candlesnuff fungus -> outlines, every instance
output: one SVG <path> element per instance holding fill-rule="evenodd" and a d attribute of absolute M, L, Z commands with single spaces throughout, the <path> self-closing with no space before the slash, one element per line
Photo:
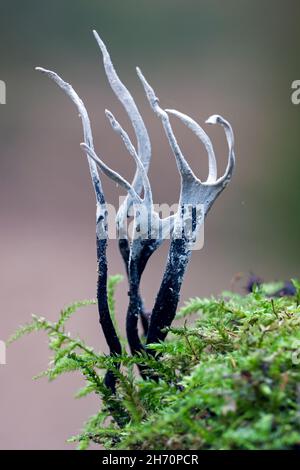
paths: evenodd
<path fill-rule="evenodd" d="M 210 124 L 221 124 L 224 128 L 229 148 L 229 154 L 227 167 L 223 176 L 217 179 L 217 171 L 215 157 L 212 145 L 208 136 L 198 124 L 187 116 L 174 110 L 163 110 L 159 105 L 159 101 L 154 92 L 138 68 L 137 73 L 143 85 L 152 110 L 161 118 L 170 145 L 176 159 L 177 167 L 181 177 L 181 190 L 178 211 L 175 217 L 174 226 L 167 262 L 163 278 L 152 313 L 147 338 L 147 345 L 165 339 L 167 333 L 166 327 L 170 326 L 175 316 L 179 298 L 179 294 L 183 278 L 191 253 L 191 247 L 194 239 L 186 238 L 181 229 L 183 224 L 182 217 L 185 207 L 203 207 L 199 215 L 195 214 L 193 231 L 197 233 L 214 201 L 226 186 L 230 180 L 235 164 L 233 131 L 229 123 L 220 116 L 215 115 L 210 117 L 206 122 Z M 207 150 L 209 158 L 209 174 L 206 182 L 202 182 L 195 176 L 183 155 L 174 135 L 167 112 L 177 115 L 193 130 L 204 144 Z"/>
<path fill-rule="evenodd" d="M 107 215 L 105 200 L 96 164 L 92 158 L 88 158 L 89 167 L 94 190 L 96 198 L 96 233 L 97 265 L 98 276 L 97 285 L 97 296 L 99 316 L 99 320 L 108 346 L 112 355 L 121 354 L 122 350 L 120 341 L 118 337 L 111 318 L 109 310 L 107 294 L 107 259 L 106 255 L 107 243 L 107 225 L 106 221 Z M 48 75 L 66 93 L 76 106 L 82 121 L 85 144 L 93 150 L 93 137 L 89 117 L 86 109 L 82 101 L 74 90 L 71 85 L 64 81 L 54 72 L 38 67 L 36 69 Z M 105 382 L 108 387 L 114 391 L 115 387 L 115 376 L 109 371 L 106 375 Z"/>
<path fill-rule="evenodd" d="M 102 53 L 104 67 L 110 86 L 128 114 L 135 133 L 137 144 L 136 149 L 128 135 L 110 111 L 106 110 L 106 115 L 113 129 L 121 138 L 126 148 L 136 165 L 136 170 L 132 183 L 107 166 L 94 148 L 90 120 L 84 104 L 72 87 L 54 72 L 40 68 L 36 68 L 53 79 L 75 104 L 82 120 L 84 141 L 81 145 L 87 156 L 96 199 L 96 233 L 98 273 L 97 294 L 100 323 L 112 356 L 121 354 L 122 348 L 110 315 L 107 297 L 107 260 L 106 253 L 108 234 L 106 205 L 98 169 L 125 190 L 127 195 L 117 212 L 116 223 L 119 242 L 119 249 L 125 265 L 129 287 L 129 302 L 126 319 L 126 328 L 128 341 L 132 354 L 151 351 L 147 346 L 152 343 L 164 340 L 167 334 L 167 328 L 171 325 L 177 309 L 182 282 L 193 248 L 198 240 L 200 229 L 208 212 L 216 199 L 230 181 L 235 164 L 233 131 L 229 123 L 219 115 L 211 116 L 206 122 L 210 124 L 219 124 L 224 128 L 229 150 L 228 163 L 224 175 L 218 178 L 216 160 L 212 144 L 207 134 L 192 118 L 176 110 L 162 109 L 154 92 L 138 67 L 136 72 L 141 81 L 152 110 L 161 119 L 168 141 L 173 152 L 181 179 L 181 188 L 178 209 L 174 215 L 161 219 L 154 207 L 150 182 L 147 174 L 151 158 L 151 144 L 145 125 L 131 94 L 119 78 L 114 68 L 106 47 L 95 30 L 94 35 Z M 196 177 L 186 160 L 176 140 L 169 117 L 173 115 L 180 119 L 199 139 L 207 150 L 209 167 L 207 180 L 203 182 Z M 167 261 L 162 281 L 151 314 L 146 315 L 140 290 L 141 277 L 150 257 L 169 234 L 171 239 Z M 108 371 L 105 378 L 105 383 L 108 388 L 115 392 L 116 378 L 112 371 Z M 133 228 L 131 240 L 128 235 L 127 224 L 129 216 L 133 216 Z M 139 316 L 142 320 L 146 341 L 142 341 L 138 328 Z M 150 373 L 140 366 L 140 371 L 143 377 L 148 377 Z"/>

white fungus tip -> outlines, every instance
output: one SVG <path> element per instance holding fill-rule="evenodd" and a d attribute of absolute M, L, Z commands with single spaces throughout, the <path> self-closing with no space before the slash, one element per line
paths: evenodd
<path fill-rule="evenodd" d="M 114 119 L 114 117 L 111 111 L 107 109 L 105 109 L 105 115 L 110 119 Z"/>
<path fill-rule="evenodd" d="M 99 46 L 103 53 L 106 52 L 107 54 L 107 50 L 106 47 L 104 43 L 99 35 L 96 30 L 93 30 L 93 33 L 96 40 Z"/>
<path fill-rule="evenodd" d="M 205 122 L 208 124 L 215 124 L 219 123 L 221 118 L 220 117 L 219 115 L 213 115 L 209 117 Z"/>
<path fill-rule="evenodd" d="M 42 67 L 38 66 L 34 68 L 37 72 L 38 71 L 45 73 L 49 72 L 50 71 Z"/>

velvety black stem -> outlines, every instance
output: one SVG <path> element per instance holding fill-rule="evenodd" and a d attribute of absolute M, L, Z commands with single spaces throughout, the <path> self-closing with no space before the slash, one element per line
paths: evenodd
<path fill-rule="evenodd" d="M 156 240 L 147 240 L 143 241 L 143 249 L 139 261 L 138 271 L 139 273 L 139 283 L 143 272 L 149 259 L 154 252 L 159 246 L 161 244 L 161 240 Z M 147 337 L 150 321 L 151 315 L 151 311 L 146 312 L 142 303 L 140 311 L 140 315 L 143 331 L 144 337 Z"/>
<path fill-rule="evenodd" d="M 143 240 L 138 240 L 134 241 L 132 247 L 132 251 L 133 255 L 130 261 L 129 285 L 130 289 L 129 294 L 132 298 L 134 302 L 139 304 L 139 313 L 141 316 L 142 322 L 148 330 L 148 324 L 146 327 L 146 322 L 148 322 L 149 315 L 144 310 L 143 302 L 140 295 L 140 286 L 141 278 L 145 268 L 148 261 L 151 256 L 161 243 L 161 240 L 151 239 L 147 239 Z M 135 250 L 135 245 L 139 245 L 138 254 L 134 256 Z M 130 310 L 128 314 L 130 317 Z"/>
<path fill-rule="evenodd" d="M 129 302 L 126 319 L 126 329 L 127 337 L 131 352 L 132 355 L 136 355 L 137 353 L 141 353 L 145 351 L 144 345 L 141 341 L 139 334 L 138 327 L 138 319 L 144 317 L 144 311 L 143 302 L 139 290 L 141 276 L 138 270 L 138 266 L 137 260 L 131 260 L 129 270 Z M 143 378 L 147 378 L 147 374 L 145 372 L 145 367 L 141 364 L 137 364 L 139 370 Z M 145 326 L 148 331 L 148 321 Z"/>
<path fill-rule="evenodd" d="M 141 277 L 148 261 L 151 256 L 156 250 L 162 242 L 162 240 L 158 239 L 146 239 L 141 241 L 142 249 L 138 262 L 138 271 L 139 277 Z"/>
<path fill-rule="evenodd" d="M 119 250 L 123 259 L 127 276 L 129 280 L 129 278 L 128 274 L 129 274 L 128 270 L 130 253 L 130 247 L 129 243 L 127 239 L 120 239 L 119 242 Z M 144 311 L 144 309 L 143 305 L 141 305 L 140 314 L 141 321 L 143 329 L 144 335 L 146 338 L 148 331 L 149 318 L 150 314 L 149 313 Z"/>
<path fill-rule="evenodd" d="M 128 239 L 119 239 L 119 250 L 122 257 L 124 263 L 127 276 L 128 276 L 128 270 L 130 254 L 130 245 Z"/>
<path fill-rule="evenodd" d="M 152 313 L 149 328 L 147 339 L 147 344 L 156 343 L 164 340 L 167 335 L 167 332 L 162 330 L 170 326 L 175 317 L 180 295 L 180 291 L 185 271 L 191 255 L 191 251 L 187 247 L 186 241 L 183 237 L 179 239 L 173 239 L 171 243 L 166 267 L 162 282 L 158 293 Z"/>
<path fill-rule="evenodd" d="M 148 240 L 137 240 L 133 241 L 132 250 L 132 256 L 129 263 L 129 303 L 126 320 L 126 327 L 127 337 L 131 352 L 133 354 L 144 351 L 144 347 L 140 339 L 138 329 L 138 318 L 142 318 L 142 323 L 144 327 L 144 333 L 147 334 L 148 328 L 148 316 L 144 311 L 143 302 L 140 293 L 140 288 L 141 276 L 150 257 L 158 246 L 159 242 L 153 239 Z M 141 373 L 143 373 L 143 368 L 139 366 Z"/>
<path fill-rule="evenodd" d="M 122 348 L 110 315 L 107 297 L 107 260 L 106 256 L 107 240 L 106 238 L 104 239 L 97 239 L 97 253 L 98 269 L 97 292 L 97 296 L 99 316 L 99 320 L 107 343 L 110 351 L 110 355 L 120 355 L 122 352 Z M 112 371 L 107 371 L 105 378 L 105 385 L 115 393 L 116 378 Z"/>
<path fill-rule="evenodd" d="M 148 334 L 150 320 L 151 316 L 151 312 L 149 311 L 145 311 L 144 306 L 140 313 L 141 317 L 141 322 L 143 330 L 143 336 L 146 338 Z"/>
<path fill-rule="evenodd" d="M 130 300 L 127 313 L 127 317 L 131 315 L 131 311 L 133 317 L 140 315 L 145 338 L 147 336 L 149 319 L 148 321 L 148 315 L 144 312 L 144 308 L 142 300 L 139 293 L 140 274 L 134 274 L 134 270 L 132 266 L 131 270 L 133 271 L 133 277 L 136 280 L 132 283 L 130 282 L 129 269 L 130 249 L 130 245 L 128 239 L 119 239 L 119 250 L 123 259 L 128 280 L 129 286 L 129 292 Z M 140 341 L 136 338 L 137 332 L 137 327 L 134 323 L 133 334 L 129 334 L 129 341 L 130 347 L 132 352 L 138 349 L 139 351 L 141 348 Z M 130 321 L 127 329 L 131 331 Z M 141 268 L 137 268 L 138 270 Z"/>
<path fill-rule="evenodd" d="M 131 352 L 133 354 L 140 352 L 144 349 L 139 337 L 138 328 L 138 318 L 140 317 L 143 305 L 139 291 L 140 279 L 138 272 L 137 264 L 136 260 L 131 260 L 129 268 L 129 304 L 127 312 L 126 321 L 126 327 L 127 337 Z"/>

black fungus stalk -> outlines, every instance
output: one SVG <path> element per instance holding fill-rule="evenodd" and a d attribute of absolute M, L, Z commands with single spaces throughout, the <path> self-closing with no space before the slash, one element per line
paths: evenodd
<path fill-rule="evenodd" d="M 106 211 L 104 195 L 96 164 L 88 155 L 88 161 L 91 177 L 96 199 L 97 215 L 96 223 L 97 245 L 97 267 L 98 271 L 97 290 L 97 294 L 100 323 L 106 340 L 110 350 L 110 355 L 116 355 L 121 353 L 121 345 L 112 322 L 109 310 L 107 295 L 107 259 L 106 255 L 107 241 Z M 75 105 L 77 109 L 82 122 L 85 145 L 89 148 L 93 149 L 93 137 L 89 117 L 83 102 L 70 84 L 66 82 L 54 72 L 49 70 L 38 68 L 36 69 L 45 74 L 50 78 L 62 89 Z M 112 372 L 109 370 L 105 378 L 105 384 L 115 394 L 115 389 L 116 379 Z"/>
<path fill-rule="evenodd" d="M 128 239 L 124 238 L 120 238 L 122 239 L 119 239 L 119 250 L 123 260 L 127 276 L 128 276 L 128 270 L 130 254 L 130 245 Z"/>
<path fill-rule="evenodd" d="M 159 241 L 154 239 L 147 240 L 134 240 L 133 243 L 137 249 L 132 251 L 137 252 L 136 256 L 130 259 L 128 271 L 129 287 L 129 304 L 126 317 L 126 330 L 128 342 L 132 355 L 146 351 L 145 348 L 140 338 L 138 327 L 138 319 L 141 319 L 145 337 L 148 335 L 149 319 L 144 309 L 143 301 L 140 292 L 140 288 L 141 276 L 150 257 L 152 255 L 159 245 Z M 138 366 L 142 376 L 146 378 L 145 368 L 138 364 Z"/>
<path fill-rule="evenodd" d="M 138 67 L 137 72 L 140 79 L 151 107 L 155 114 L 160 118 L 176 161 L 177 167 L 181 177 L 181 191 L 179 205 L 179 211 L 176 216 L 177 221 L 183 220 L 181 211 L 188 207 L 192 207 L 192 231 L 197 232 L 214 202 L 230 181 L 235 164 L 233 131 L 230 124 L 219 115 L 213 115 L 206 122 L 210 124 L 219 124 L 224 128 L 229 150 L 228 163 L 224 175 L 218 179 L 216 160 L 212 144 L 208 136 L 198 123 L 186 115 L 175 110 L 165 110 L 161 108 L 158 97 Z M 167 334 L 166 328 L 170 326 L 175 316 L 184 274 L 191 255 L 189 243 L 182 232 L 180 238 L 172 237 L 166 268 L 158 295 L 152 312 L 147 339 L 147 344 L 155 343 L 164 340 Z M 209 161 L 209 174 L 205 183 L 196 177 L 186 160 L 177 142 L 169 117 L 168 113 L 176 115 L 187 126 L 193 131 L 206 148 Z M 200 215 L 196 218 L 196 207 L 200 207 Z"/>
<path fill-rule="evenodd" d="M 147 344 L 156 343 L 164 340 L 167 335 L 167 329 L 172 323 L 176 314 L 176 312 L 180 296 L 180 291 L 185 271 L 191 255 L 191 251 L 187 249 L 186 242 L 184 239 L 174 239 L 171 242 L 168 258 L 162 282 L 152 311 L 148 334 L 147 337 Z"/>
<path fill-rule="evenodd" d="M 111 318 L 107 298 L 107 259 L 106 257 L 107 239 L 97 239 L 97 249 L 98 269 L 97 292 L 97 299 L 100 324 L 110 351 L 110 355 L 114 356 L 122 354 L 122 347 Z M 116 377 L 112 371 L 107 371 L 104 381 L 105 385 L 115 393 L 116 388 Z"/>
<path fill-rule="evenodd" d="M 141 261 L 136 269 L 130 268 L 133 272 L 137 269 L 139 273 L 138 275 L 133 274 L 133 276 L 137 278 L 136 281 L 138 284 L 138 294 L 133 293 L 136 289 L 136 285 L 132 286 L 132 282 L 130 282 L 129 273 L 130 245 L 128 239 L 123 239 L 123 238 L 119 240 L 119 249 L 124 263 L 129 285 L 129 290 L 128 294 L 130 298 L 139 295 L 139 303 L 140 305 L 139 310 L 143 331 L 144 336 L 147 336 L 149 320 L 149 314 L 145 311 L 142 299 L 139 292 L 139 287 L 142 273 L 141 270 L 143 271 L 149 258 L 155 249 L 151 250 L 143 250 L 143 253 L 141 255 Z M 131 350 L 135 350 L 136 348 L 134 344 L 137 341 L 133 341 L 130 345 Z M 127 316 L 131 315 L 131 308 L 129 305 Z M 130 324 L 127 328 L 131 328 Z"/>

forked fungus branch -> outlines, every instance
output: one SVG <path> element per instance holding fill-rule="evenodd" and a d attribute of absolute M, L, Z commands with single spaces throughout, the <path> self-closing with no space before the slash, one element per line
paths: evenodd
<path fill-rule="evenodd" d="M 107 257 L 106 252 L 108 240 L 107 212 L 105 199 L 98 170 L 126 190 L 127 196 L 117 211 L 116 222 L 120 252 L 125 265 L 129 287 L 129 302 L 126 319 L 126 328 L 128 341 L 132 355 L 143 352 L 151 353 L 148 345 L 165 339 L 167 331 L 176 314 L 183 278 L 201 227 L 208 212 L 217 198 L 231 179 L 235 164 L 233 131 L 228 121 L 218 115 L 211 116 L 206 122 L 210 124 L 220 124 L 224 129 L 228 145 L 228 163 L 224 175 L 218 178 L 216 158 L 210 138 L 197 122 L 182 112 L 162 108 L 154 91 L 138 67 L 137 72 L 152 110 L 161 121 L 176 162 L 181 179 L 181 189 L 177 212 L 173 215 L 165 218 L 160 218 L 154 207 L 150 182 L 147 174 L 151 158 L 151 145 L 146 127 L 139 111 L 130 93 L 117 75 L 105 45 L 95 30 L 95 37 L 102 54 L 104 67 L 110 86 L 128 114 L 135 133 L 137 144 L 136 149 L 128 135 L 110 111 L 105 111 L 113 130 L 119 135 L 136 166 L 135 176 L 131 183 L 109 167 L 95 150 L 89 117 L 84 104 L 70 84 L 66 82 L 54 72 L 38 67 L 37 69 L 48 76 L 65 92 L 75 105 L 82 121 L 84 141 L 81 145 L 87 156 L 91 177 L 96 198 L 96 233 L 98 274 L 97 289 L 97 297 L 100 323 L 112 357 L 121 354 L 122 348 L 110 315 L 107 294 Z M 202 182 L 192 171 L 177 142 L 170 120 L 168 115 L 173 115 L 180 119 L 199 139 L 207 151 L 209 168 L 207 180 Z M 162 243 L 170 232 L 170 244 L 166 265 L 161 284 L 150 316 L 146 314 L 140 290 L 141 277 L 150 257 Z M 105 375 L 105 385 L 115 393 L 116 378 L 111 370 Z M 133 215 L 134 225 L 132 236 L 128 236 L 127 223 L 129 215 Z M 191 230 L 186 231 L 186 207 L 190 210 Z M 142 319 L 144 339 L 140 336 L 138 326 L 138 318 Z M 144 378 L 149 377 L 150 372 L 145 370 L 140 365 L 140 372 Z"/>

